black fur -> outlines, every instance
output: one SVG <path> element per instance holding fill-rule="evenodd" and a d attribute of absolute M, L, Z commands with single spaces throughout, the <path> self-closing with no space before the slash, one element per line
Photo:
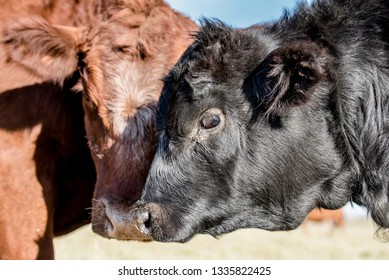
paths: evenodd
<path fill-rule="evenodd" d="M 301 2 L 293 13 L 286 12 L 280 20 L 251 29 L 235 30 L 218 21 L 204 19 L 196 39 L 165 79 L 164 89 L 158 106 L 157 121 L 160 140 L 158 150 L 150 171 L 142 199 L 149 214 L 144 231 L 148 231 L 156 241 L 186 241 L 197 233 L 222 234 L 241 228 L 254 227 L 269 230 L 288 230 L 296 228 L 304 219 L 309 211 L 316 207 L 336 209 L 350 201 L 368 208 L 374 221 L 385 231 L 389 225 L 389 2 L 384 0 L 319 0 L 310 5 Z M 223 112 L 220 127 L 204 130 L 200 125 L 202 114 L 211 108 L 218 108 Z"/>

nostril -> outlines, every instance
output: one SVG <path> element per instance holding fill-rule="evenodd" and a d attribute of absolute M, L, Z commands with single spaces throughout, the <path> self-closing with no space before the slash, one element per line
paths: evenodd
<path fill-rule="evenodd" d="M 151 216 L 149 212 L 148 214 L 148 218 L 145 222 L 144 220 L 144 224 L 145 228 L 149 230 L 151 225 Z"/>
<path fill-rule="evenodd" d="M 136 226 L 140 232 L 144 233 L 145 234 L 149 234 L 150 229 L 151 225 L 151 216 L 149 212 L 145 209 L 140 209 L 136 214 Z"/>

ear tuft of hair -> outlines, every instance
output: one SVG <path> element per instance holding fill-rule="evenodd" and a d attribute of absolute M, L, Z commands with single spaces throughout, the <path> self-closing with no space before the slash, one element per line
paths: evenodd
<path fill-rule="evenodd" d="M 212 18 L 206 18 L 204 17 L 200 19 L 200 23 L 201 27 L 199 31 L 195 34 L 195 38 L 197 42 L 205 46 L 210 46 L 215 44 L 219 42 L 225 41 L 231 34 L 233 30 L 230 26 L 227 25 L 223 22 L 217 19 Z"/>
<path fill-rule="evenodd" d="M 7 25 L 3 32 L 3 38 L 2 43 L 5 47 L 8 58 L 8 61 L 13 61 L 25 67 L 33 73 L 42 77 L 48 79 L 61 83 L 77 70 L 79 58 L 79 47 L 83 29 L 74 27 L 56 26 L 50 24 L 44 18 L 36 16 L 30 16 L 14 21 Z"/>
<path fill-rule="evenodd" d="M 279 48 L 270 53 L 264 61 L 256 68 L 253 82 L 255 94 L 260 102 L 265 105 L 268 114 L 274 113 L 278 114 L 290 107 L 300 105 L 305 103 L 312 97 L 314 90 L 319 83 L 326 75 L 326 67 L 328 58 L 326 52 L 313 42 L 297 42 Z"/>

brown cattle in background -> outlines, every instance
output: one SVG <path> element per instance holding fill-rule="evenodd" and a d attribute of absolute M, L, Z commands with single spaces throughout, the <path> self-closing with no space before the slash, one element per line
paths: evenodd
<path fill-rule="evenodd" d="M 92 229 L 104 237 L 120 239 L 143 239 L 142 235 L 133 237 L 122 211 L 140 196 L 155 149 L 155 107 L 162 85 L 161 79 L 191 42 L 189 34 L 197 29 L 196 25 L 187 18 L 175 12 L 161 0 L 138 0 L 108 1 L 84 1 L 97 6 L 92 9 L 79 9 L 80 13 L 70 13 L 70 18 L 80 14 L 80 19 L 69 24 L 66 20 L 57 22 L 41 12 L 13 21 L 5 27 L 3 39 L 9 62 L 4 69 L 18 69 L 14 77 L 22 77 L 19 71 L 34 81 L 30 84 L 3 89 L 0 98 L 0 213 L 0 258 L 53 258 L 52 238 L 59 233 L 65 233 L 88 221 L 85 209 L 90 202 L 96 170 L 97 175 L 92 210 Z M 60 229 L 55 226 L 68 214 L 74 214 L 76 220 L 69 220 L 69 225 Z M 1 84 L 5 83 L 11 73 L 3 70 Z M 68 1 L 68 6 L 77 7 L 76 2 Z M 89 140 L 85 140 L 84 127 Z M 75 202 L 79 202 L 78 207 L 73 206 Z M 83 94 L 74 94 L 77 90 Z"/>
<path fill-rule="evenodd" d="M 333 210 L 314 208 L 308 215 L 306 219 L 306 221 L 322 222 L 323 221 L 330 221 L 332 222 L 334 226 L 343 226 L 344 224 L 344 220 L 343 209 L 339 209 Z"/>

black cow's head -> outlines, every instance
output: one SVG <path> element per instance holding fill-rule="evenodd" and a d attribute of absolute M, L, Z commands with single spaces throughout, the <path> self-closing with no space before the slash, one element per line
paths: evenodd
<path fill-rule="evenodd" d="M 349 194 L 349 189 L 338 187 L 343 180 L 345 165 L 336 144 L 335 136 L 329 132 L 334 130 L 334 119 L 328 112 L 328 101 L 326 97 L 331 90 L 330 78 L 326 70 L 331 58 L 324 48 L 312 42 L 301 40 L 284 44 L 258 30 L 233 30 L 220 23 L 206 21 L 194 42 L 164 80 L 164 86 L 158 106 L 157 127 L 159 134 L 159 146 L 148 177 L 142 200 L 134 211 L 138 217 L 138 229 L 160 241 L 186 241 L 199 232 L 218 235 L 242 228 L 254 227 L 269 230 L 288 230 L 296 228 L 314 207 L 336 208 L 346 204 Z"/>

